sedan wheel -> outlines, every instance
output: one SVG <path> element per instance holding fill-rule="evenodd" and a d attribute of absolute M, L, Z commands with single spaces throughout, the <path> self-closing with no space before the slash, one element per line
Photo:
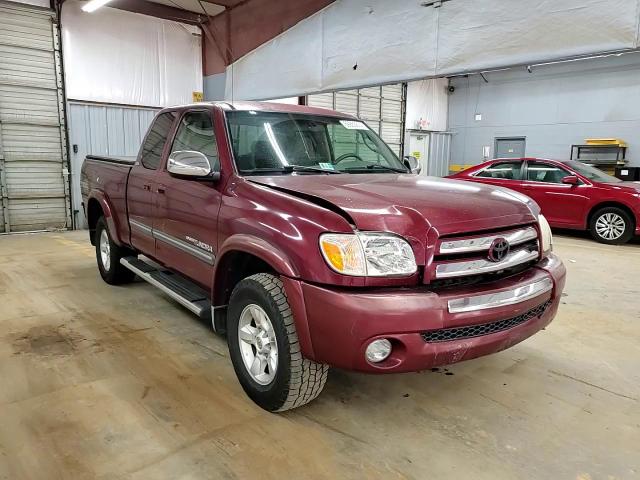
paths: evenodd
<path fill-rule="evenodd" d="M 604 207 L 594 213 L 591 217 L 589 228 L 594 239 L 602 243 L 609 244 L 622 244 L 627 242 L 633 237 L 634 226 L 632 218 L 625 210 L 617 207 Z"/>
<path fill-rule="evenodd" d="M 619 215 L 615 213 L 606 213 L 597 218 L 596 224 L 596 231 L 598 235 L 610 241 L 619 239 L 625 233 L 626 224 L 623 218 Z"/>

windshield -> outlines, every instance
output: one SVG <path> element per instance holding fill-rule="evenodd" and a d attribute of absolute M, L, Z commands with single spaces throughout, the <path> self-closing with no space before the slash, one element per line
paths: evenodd
<path fill-rule="evenodd" d="M 280 113 L 253 111 L 232 111 L 226 113 L 235 161 L 239 171 L 244 175 L 271 173 L 290 173 L 294 171 L 308 173 L 358 173 L 407 172 L 406 167 L 382 140 L 362 122 L 322 116 L 292 113 Z"/>
<path fill-rule="evenodd" d="M 590 180 L 603 183 L 618 183 L 622 181 L 617 178 L 607 174 L 600 170 L 591 166 L 585 164 L 581 162 L 573 161 L 568 161 L 564 163 L 570 167 L 578 173 Z"/>

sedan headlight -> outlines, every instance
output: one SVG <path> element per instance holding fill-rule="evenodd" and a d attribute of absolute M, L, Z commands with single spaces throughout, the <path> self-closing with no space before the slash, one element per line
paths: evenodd
<path fill-rule="evenodd" d="M 548 222 L 544 216 L 541 213 L 538 217 L 541 235 L 541 243 L 542 252 L 543 256 L 547 256 L 551 252 L 553 248 L 553 242 L 551 229 Z"/>
<path fill-rule="evenodd" d="M 407 241 L 396 235 L 384 233 L 369 233 L 360 232 L 352 234 L 321 234 L 320 239 L 320 249 L 327 264 L 335 271 L 344 275 L 377 277 L 410 275 L 416 272 L 417 266 L 412 248 Z"/>

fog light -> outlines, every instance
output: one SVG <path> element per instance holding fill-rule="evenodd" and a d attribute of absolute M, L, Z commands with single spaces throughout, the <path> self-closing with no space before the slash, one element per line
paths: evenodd
<path fill-rule="evenodd" d="M 391 352 L 392 346 L 390 341 L 386 339 L 378 339 L 373 341 L 367 346 L 365 354 L 368 361 L 374 363 L 378 363 L 383 361 L 389 356 Z"/>

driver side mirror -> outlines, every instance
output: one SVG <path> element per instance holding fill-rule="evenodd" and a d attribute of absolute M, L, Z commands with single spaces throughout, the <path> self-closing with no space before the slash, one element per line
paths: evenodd
<path fill-rule="evenodd" d="M 167 169 L 169 173 L 175 175 L 199 178 L 208 177 L 214 177 L 216 174 L 212 170 L 209 160 L 202 152 L 185 150 L 183 151 L 176 151 L 171 154 L 168 160 Z"/>
<path fill-rule="evenodd" d="M 577 176 L 573 175 L 569 175 L 564 177 L 561 180 L 563 184 L 567 184 L 575 186 L 579 184 L 580 182 Z"/>
<path fill-rule="evenodd" d="M 404 165 L 408 168 L 411 173 L 415 174 L 419 174 L 421 171 L 421 167 L 419 163 L 417 158 L 413 156 L 404 156 L 403 161 Z"/>

